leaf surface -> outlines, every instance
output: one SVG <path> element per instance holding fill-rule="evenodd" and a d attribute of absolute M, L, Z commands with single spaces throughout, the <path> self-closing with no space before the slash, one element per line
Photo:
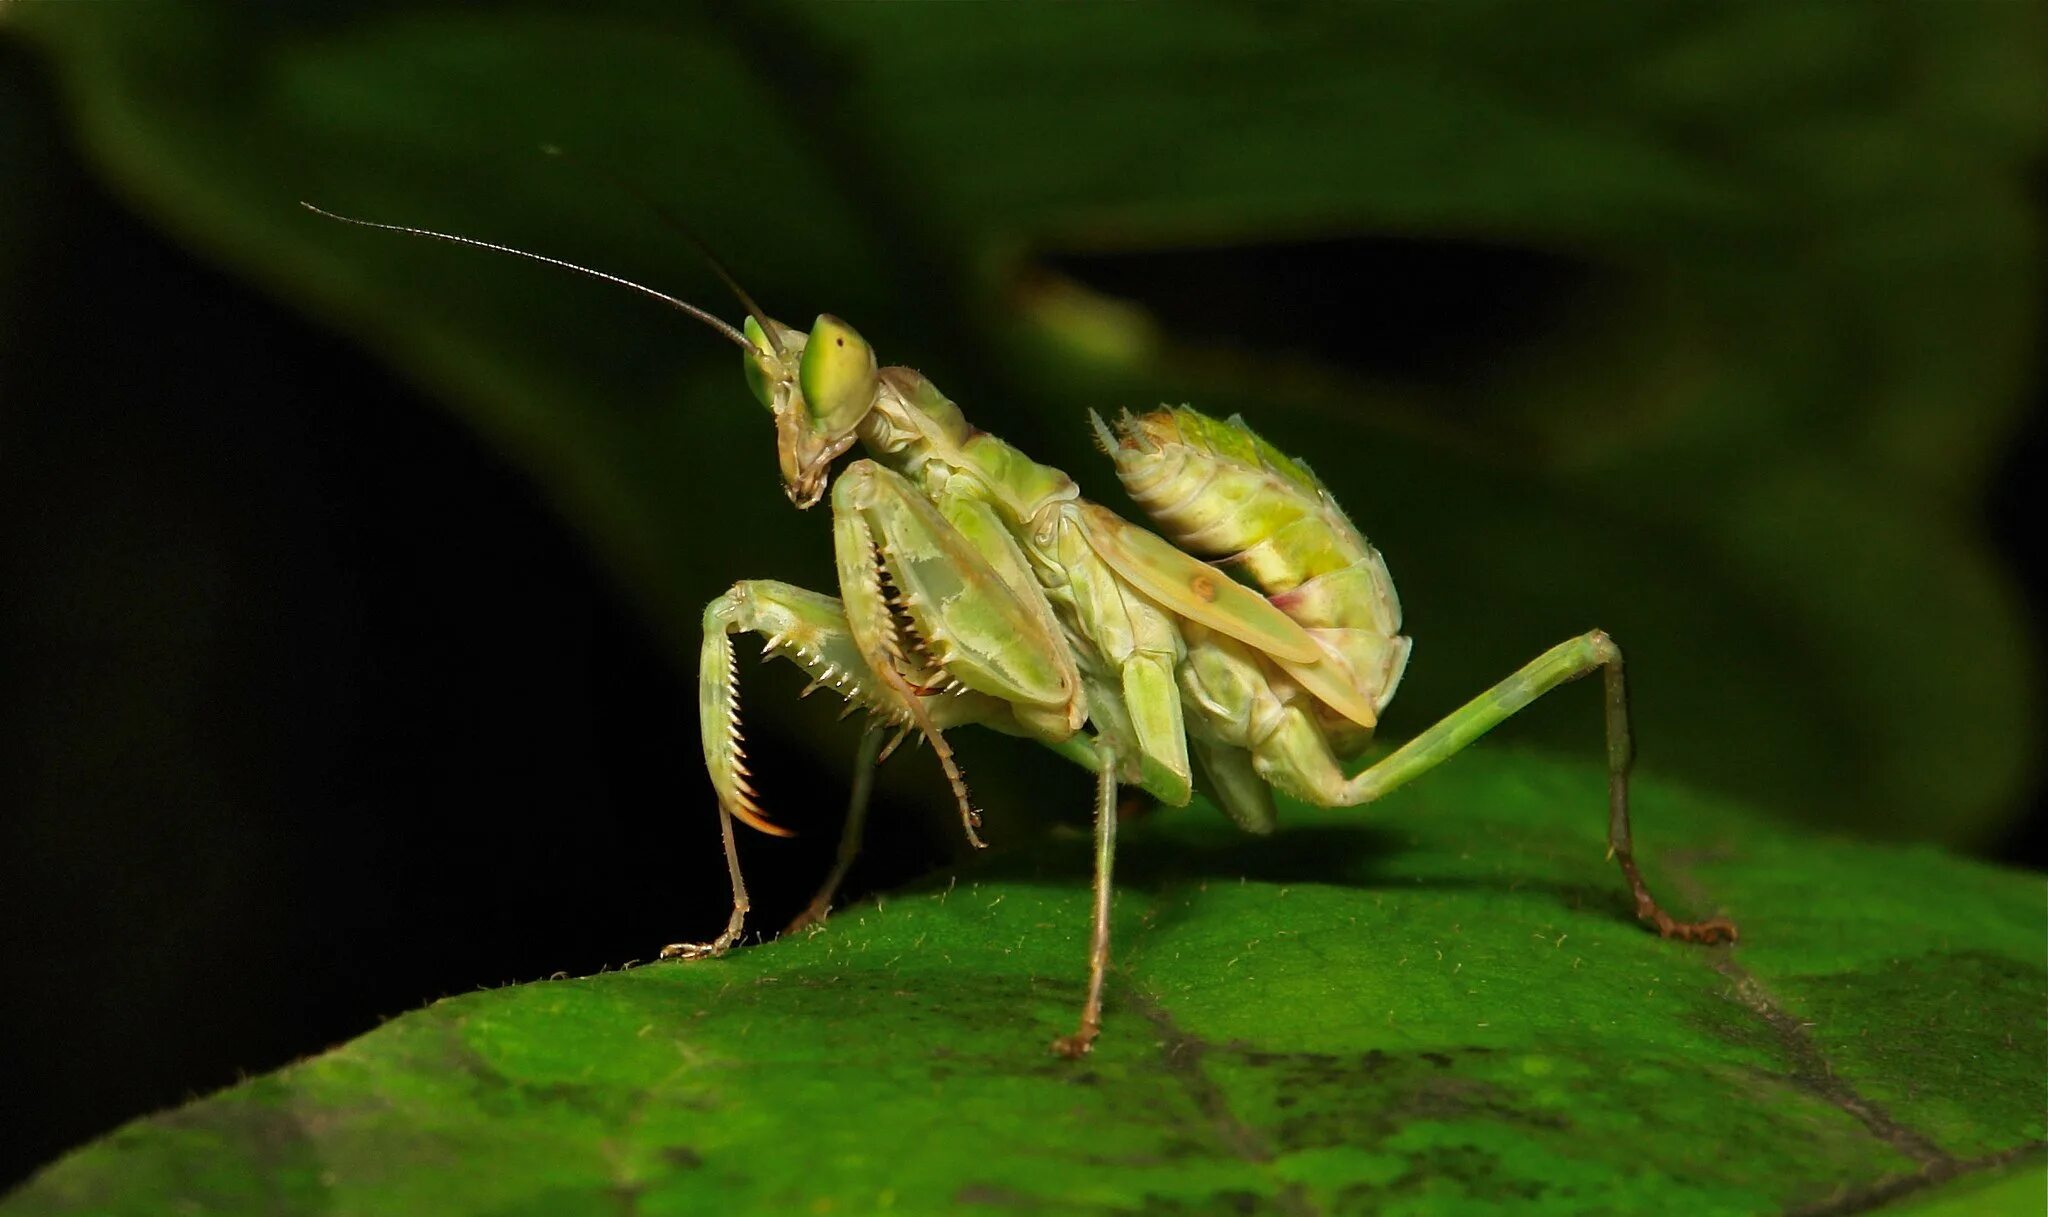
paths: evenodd
<path fill-rule="evenodd" d="M 1732 804 L 1647 782 L 1637 820 L 1649 876 L 1676 906 L 1737 916 L 1742 943 L 1708 950 L 1658 940 L 1635 925 L 1602 844 L 1602 777 L 1593 766 L 1485 747 L 1389 798 L 1371 815 L 1285 808 L 1280 836 L 1252 842 L 1205 807 L 1150 816 L 1124 833 L 1107 1031 L 1090 1060 L 1067 1063 L 1046 1050 L 1076 1014 L 1087 946 L 1087 843 L 1077 838 L 984 862 L 913 892 L 843 910 L 820 931 L 706 961 L 514 986 L 442 1000 L 317 1058 L 129 1126 L 59 1162 L 0 1205 L 7 1217 L 200 1211 L 219 1214 L 1004 1213 L 1854 1213 L 1891 1201 L 1941 1212 L 1957 1188 L 1978 1213 L 2038 1211 L 2044 1102 L 2043 882 L 1925 850 L 1847 843 L 1788 831 Z"/>

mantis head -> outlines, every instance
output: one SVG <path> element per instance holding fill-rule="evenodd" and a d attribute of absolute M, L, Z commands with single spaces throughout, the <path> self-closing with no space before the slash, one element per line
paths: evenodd
<path fill-rule="evenodd" d="M 779 465 L 788 498 L 801 510 L 815 505 L 823 495 L 833 462 L 854 444 L 859 426 L 874 407 L 880 383 L 874 349 L 850 326 L 831 315 L 820 315 L 807 335 L 751 311 L 743 330 L 750 345 L 743 366 L 750 390 L 774 417 Z"/>

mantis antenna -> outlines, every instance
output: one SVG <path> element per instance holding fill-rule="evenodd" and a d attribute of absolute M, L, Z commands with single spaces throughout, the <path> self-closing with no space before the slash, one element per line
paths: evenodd
<path fill-rule="evenodd" d="M 331 212 L 302 200 L 301 206 L 323 217 L 353 225 L 435 239 L 526 259 L 625 287 L 666 304 L 702 322 L 750 354 L 760 355 L 758 348 L 733 326 L 709 312 L 682 300 L 618 276 L 559 259 L 473 238 L 437 231 L 359 219 Z"/>
<path fill-rule="evenodd" d="M 558 158 L 582 171 L 593 173 L 646 208 L 665 226 L 681 237 L 704 261 L 733 294 L 759 327 L 775 355 L 781 357 L 785 353 L 766 314 L 730 273 L 722 262 L 692 228 L 645 190 L 619 172 L 601 164 L 587 161 L 556 145 L 546 144 L 539 149 L 546 155 Z"/>

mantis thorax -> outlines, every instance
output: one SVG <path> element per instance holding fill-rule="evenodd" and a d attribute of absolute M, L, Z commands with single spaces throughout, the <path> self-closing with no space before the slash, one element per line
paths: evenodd
<path fill-rule="evenodd" d="M 908 368 L 892 367 L 880 371 L 881 389 L 858 434 L 864 447 L 878 460 L 906 476 L 935 497 L 966 492 L 996 508 L 1012 526 L 1026 526 L 1057 504 L 1078 498 L 1079 488 L 1065 472 L 1035 461 L 1013 445 L 968 423 L 958 407 L 922 375 Z"/>

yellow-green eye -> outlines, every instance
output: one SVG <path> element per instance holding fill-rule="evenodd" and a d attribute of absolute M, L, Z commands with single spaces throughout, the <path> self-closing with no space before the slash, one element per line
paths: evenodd
<path fill-rule="evenodd" d="M 745 377 L 749 388 L 763 406 L 773 407 L 772 388 L 765 361 L 771 348 L 762 329 L 751 315 L 744 321 L 743 330 L 746 337 L 761 354 L 747 353 L 743 355 Z"/>
<path fill-rule="evenodd" d="M 829 315 L 819 315 L 804 348 L 799 373 L 799 384 L 812 418 L 832 431 L 849 429 L 860 421 L 874 401 L 878 386 L 877 363 L 871 347 L 849 325 Z"/>

